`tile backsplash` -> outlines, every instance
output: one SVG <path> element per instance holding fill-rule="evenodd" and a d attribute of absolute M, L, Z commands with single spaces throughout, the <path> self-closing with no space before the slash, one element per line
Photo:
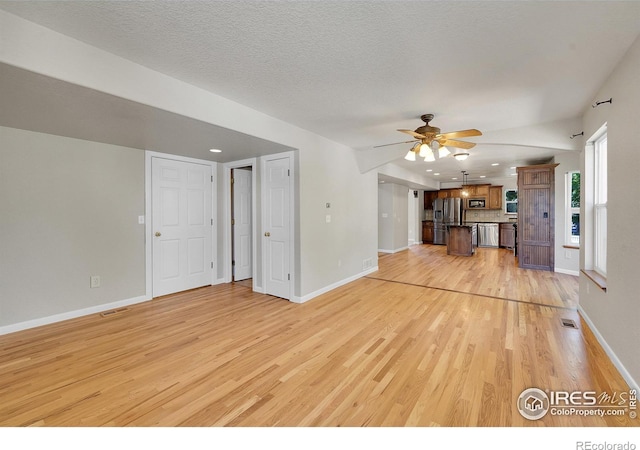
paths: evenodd
<path fill-rule="evenodd" d="M 464 210 L 464 222 L 517 222 L 517 215 L 511 214 L 506 214 L 501 210 Z M 433 210 L 424 210 L 424 220 L 433 220 Z"/>

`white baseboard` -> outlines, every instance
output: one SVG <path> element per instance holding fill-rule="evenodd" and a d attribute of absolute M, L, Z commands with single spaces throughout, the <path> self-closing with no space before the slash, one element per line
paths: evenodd
<path fill-rule="evenodd" d="M 566 274 L 574 276 L 579 276 L 579 271 L 577 271 L 559 268 L 556 267 L 555 269 L 554 267 L 554 271 L 558 273 Z"/>
<path fill-rule="evenodd" d="M 49 316 L 0 327 L 0 335 L 3 335 L 50 324 L 80 317 L 101 312 L 119 308 L 151 300 L 151 298 L 146 295 L 141 296 L 114 302 L 106 304 L 102 304 L 90 307 Z"/>
<path fill-rule="evenodd" d="M 363 277 L 378 270 L 378 266 L 376 266 L 360 273 L 324 287 L 311 293 L 301 297 L 294 296 L 290 301 L 296 303 L 303 303 L 323 294 L 339 287 Z"/>
<path fill-rule="evenodd" d="M 640 391 L 640 388 L 638 383 L 631 375 L 601 334 L 586 313 L 580 304 L 578 307 L 578 311 L 602 347 L 631 389 L 635 389 L 636 391 Z"/>
<path fill-rule="evenodd" d="M 382 249 L 378 249 L 378 252 L 381 253 L 389 253 L 391 254 L 406 250 L 410 247 L 407 246 L 393 250 Z"/>

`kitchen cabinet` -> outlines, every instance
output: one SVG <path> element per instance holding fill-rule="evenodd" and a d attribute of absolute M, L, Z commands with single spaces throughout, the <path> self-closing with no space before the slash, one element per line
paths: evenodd
<path fill-rule="evenodd" d="M 459 256 L 471 256 L 474 254 L 473 237 L 473 228 L 470 226 L 448 226 L 447 253 L 448 255 Z"/>
<path fill-rule="evenodd" d="M 492 186 L 489 188 L 488 205 L 488 209 L 495 210 L 502 210 L 502 186 Z"/>
<path fill-rule="evenodd" d="M 459 188 L 448 188 L 446 189 L 441 189 L 438 193 L 438 198 L 462 198 L 461 191 L 463 191 Z"/>
<path fill-rule="evenodd" d="M 490 186 L 491 185 L 485 184 L 481 185 L 463 185 L 461 189 L 467 193 L 466 197 L 471 198 L 486 198 L 489 196 Z"/>
<path fill-rule="evenodd" d="M 518 212 L 517 233 L 518 267 L 554 271 L 554 206 L 555 167 L 559 164 L 546 164 L 517 168 L 518 180 Z"/>
<path fill-rule="evenodd" d="M 427 210 L 432 210 L 433 208 L 433 201 L 438 198 L 438 191 L 425 191 L 424 194 L 424 209 Z"/>
<path fill-rule="evenodd" d="M 434 226 L 433 221 L 423 221 L 422 224 L 422 243 L 425 244 L 433 244 L 434 238 Z"/>
<path fill-rule="evenodd" d="M 513 223 L 501 223 L 500 226 L 499 242 L 499 246 L 504 248 L 513 249 L 515 246 L 515 232 Z"/>

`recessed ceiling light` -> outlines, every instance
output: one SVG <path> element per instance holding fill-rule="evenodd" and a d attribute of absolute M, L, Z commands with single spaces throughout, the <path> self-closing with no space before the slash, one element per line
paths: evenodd
<path fill-rule="evenodd" d="M 498 166 L 500 164 L 498 163 L 493 163 L 490 165 L 494 166 Z"/>
<path fill-rule="evenodd" d="M 455 177 L 450 178 L 453 180 L 457 180 L 459 178 Z"/>
<path fill-rule="evenodd" d="M 515 170 L 517 168 L 514 166 L 509 168 L 512 170 Z"/>
<path fill-rule="evenodd" d="M 432 172 L 432 169 L 427 169 L 426 172 Z"/>
<path fill-rule="evenodd" d="M 223 150 L 213 148 L 209 150 L 210 152 L 215 153 L 221 153 L 222 151 Z"/>
<path fill-rule="evenodd" d="M 441 174 L 439 173 L 434 173 L 434 175 L 438 176 Z"/>
<path fill-rule="evenodd" d="M 486 176 L 482 175 L 478 178 L 486 178 Z"/>

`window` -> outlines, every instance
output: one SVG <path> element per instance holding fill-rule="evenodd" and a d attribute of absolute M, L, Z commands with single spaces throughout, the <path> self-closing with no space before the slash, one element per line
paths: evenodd
<path fill-rule="evenodd" d="M 517 193 L 517 189 L 507 189 L 503 192 L 505 192 L 505 203 L 504 201 L 505 208 L 505 214 L 517 214 L 518 210 L 518 205 L 517 201 L 518 197 Z"/>
<path fill-rule="evenodd" d="M 565 225 L 566 223 L 565 242 L 567 246 L 579 246 L 580 242 L 580 171 L 572 171 L 567 173 L 566 174 L 565 182 L 566 188 L 566 196 L 565 200 L 566 204 L 566 216 Z"/>
<path fill-rule="evenodd" d="M 602 276 L 606 276 L 607 242 L 607 136 L 606 131 L 594 141 L 594 165 L 593 220 L 593 269 Z"/>

